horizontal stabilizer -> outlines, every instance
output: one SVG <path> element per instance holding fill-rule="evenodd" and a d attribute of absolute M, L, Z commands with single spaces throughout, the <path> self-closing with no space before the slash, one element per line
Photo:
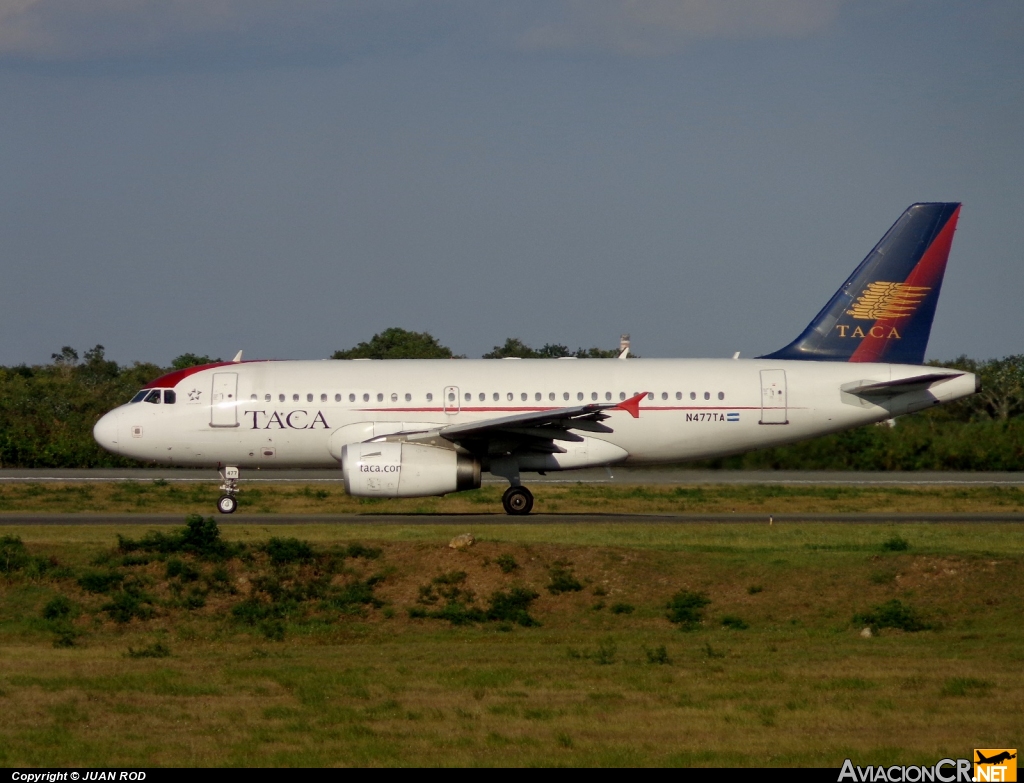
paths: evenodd
<path fill-rule="evenodd" d="M 842 386 L 840 391 L 858 396 L 875 398 L 882 397 L 887 398 L 906 393 L 928 389 L 939 383 L 959 377 L 964 373 L 933 373 L 895 380 L 878 382 L 874 381 L 856 381 Z"/>

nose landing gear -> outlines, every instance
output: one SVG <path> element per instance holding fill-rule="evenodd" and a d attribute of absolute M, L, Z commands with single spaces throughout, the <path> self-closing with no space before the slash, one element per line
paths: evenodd
<path fill-rule="evenodd" d="M 518 485 L 516 486 L 510 486 L 503 495 L 502 502 L 505 512 L 510 515 L 528 515 L 533 508 L 534 500 L 532 493 L 525 487 Z"/>
<path fill-rule="evenodd" d="M 224 493 L 217 501 L 217 508 L 220 513 L 225 514 L 231 514 L 236 510 L 238 505 L 236 497 L 238 491 L 239 469 L 236 467 L 226 467 L 220 473 L 223 482 L 219 489 Z"/>

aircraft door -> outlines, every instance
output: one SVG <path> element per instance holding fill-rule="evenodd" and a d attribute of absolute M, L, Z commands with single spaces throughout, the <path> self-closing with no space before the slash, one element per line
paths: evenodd
<path fill-rule="evenodd" d="M 449 415 L 457 415 L 460 411 L 459 388 L 456 386 L 447 386 L 444 390 L 443 400 L 444 412 Z"/>
<path fill-rule="evenodd" d="M 230 373 L 226 372 L 213 374 L 211 404 L 211 419 L 210 426 L 215 427 L 238 427 L 237 408 L 237 373 Z"/>
<path fill-rule="evenodd" d="M 774 369 L 760 371 L 761 385 L 761 415 L 760 424 L 788 424 L 787 389 L 785 370 Z"/>

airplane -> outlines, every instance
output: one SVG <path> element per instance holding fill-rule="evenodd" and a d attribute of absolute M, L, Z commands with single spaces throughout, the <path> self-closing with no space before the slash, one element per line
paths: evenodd
<path fill-rule="evenodd" d="M 990 758 L 985 757 L 979 750 L 975 750 L 978 757 L 976 764 L 990 764 L 997 765 L 1005 761 L 1015 759 L 1017 755 L 1016 753 L 1011 753 L 1008 751 L 1003 751 Z"/>
<path fill-rule="evenodd" d="M 478 488 L 484 471 L 510 483 L 501 500 L 506 514 L 529 515 L 535 502 L 522 474 L 606 466 L 677 462 L 717 457 L 794 442 L 885 420 L 962 398 L 979 391 L 979 379 L 970 372 L 922 365 L 960 208 L 960 203 L 911 204 L 799 336 L 780 350 L 754 359 L 625 359 L 588 359 L 243 361 L 241 351 L 234 360 L 176 370 L 153 380 L 128 402 L 104 415 L 93 428 L 96 442 L 111 452 L 150 463 L 218 468 L 224 481 L 217 507 L 224 515 L 236 511 L 241 469 L 337 468 L 350 496 L 383 498 L 437 496 Z"/>

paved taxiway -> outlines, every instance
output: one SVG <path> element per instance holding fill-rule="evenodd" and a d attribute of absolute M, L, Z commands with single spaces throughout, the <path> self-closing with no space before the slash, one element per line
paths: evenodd
<path fill-rule="evenodd" d="M 407 526 L 436 525 L 465 527 L 494 525 L 603 524 L 621 525 L 636 524 L 654 525 L 663 524 L 736 523 L 764 524 L 821 523 L 883 524 L 890 523 L 991 523 L 1024 521 L 1024 513 L 970 513 L 894 514 L 864 513 L 834 514 L 776 514 L 722 513 L 659 515 L 623 514 L 539 514 L 522 517 L 511 517 L 504 514 L 368 515 L 315 514 L 303 515 L 266 514 L 240 514 L 226 516 L 215 515 L 219 524 L 264 526 L 325 524 L 334 525 L 402 525 Z M 0 518 L 0 526 L 30 525 L 182 525 L 182 514 L 2 514 Z"/>
<path fill-rule="evenodd" d="M 647 484 L 652 485 L 749 484 L 812 485 L 893 485 L 978 486 L 993 485 L 1024 486 L 1024 472 L 868 472 L 846 471 L 733 471 L 695 470 L 668 468 L 632 468 L 590 469 L 543 475 L 525 474 L 524 483 L 531 485 L 577 483 Z M 199 482 L 215 482 L 220 480 L 215 470 L 152 468 L 130 469 L 0 469 L 0 482 L 45 482 L 140 481 L 162 479 L 168 481 Z M 242 483 L 253 482 L 341 482 L 340 470 L 304 470 L 250 471 L 242 470 Z M 484 484 L 505 484 L 505 480 L 485 477 Z"/>

